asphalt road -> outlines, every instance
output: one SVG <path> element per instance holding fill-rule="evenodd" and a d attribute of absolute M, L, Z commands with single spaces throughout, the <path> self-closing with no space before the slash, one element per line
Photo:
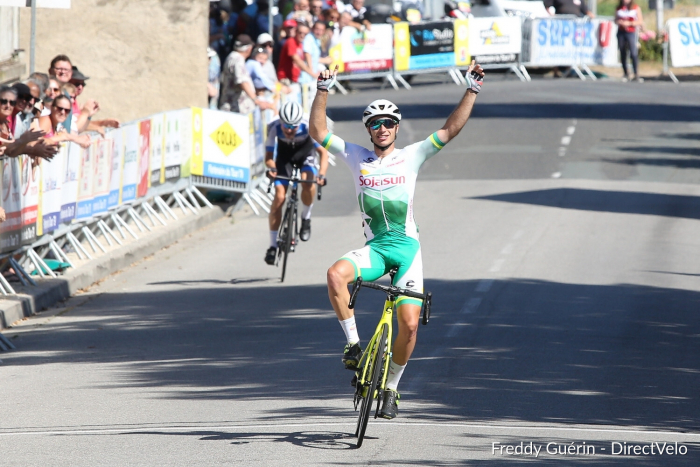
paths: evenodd
<path fill-rule="evenodd" d="M 292 256 L 285 284 L 277 282 L 278 270 L 262 263 L 268 239 L 266 219 L 242 215 L 219 221 L 62 304 L 5 332 L 19 350 L 1 354 L 0 465 L 42 466 L 311 465 L 621 465 L 696 466 L 700 460 L 700 405 L 697 392 L 700 369 L 700 237 L 698 233 L 700 185 L 700 85 L 655 83 L 633 84 L 542 80 L 525 84 L 499 78 L 487 81 L 471 120 L 459 137 L 425 165 L 418 184 L 415 211 L 420 226 L 426 286 L 435 295 L 432 322 L 419 330 L 419 344 L 401 383 L 400 417 L 393 421 L 371 420 L 362 449 L 352 449 L 355 420 L 348 373 L 339 363 L 344 337 L 326 297 L 325 270 L 336 258 L 364 243 L 349 171 L 341 165 L 331 169 L 323 200 L 314 207 L 313 238 Z M 401 145 L 422 139 L 441 126 L 463 90 L 452 85 L 431 85 L 400 92 L 371 90 L 330 99 L 336 132 L 350 142 L 368 142 L 358 118 L 365 104 L 376 97 L 390 97 L 402 108 Z M 383 297 L 371 291 L 360 294 L 357 313 L 360 335 L 366 341 L 375 325 Z M 636 445 L 648 447 L 655 442 L 656 455 L 625 455 Z M 521 446 L 540 452 L 510 455 L 506 445 Z M 579 454 L 551 454 L 569 446 Z"/>

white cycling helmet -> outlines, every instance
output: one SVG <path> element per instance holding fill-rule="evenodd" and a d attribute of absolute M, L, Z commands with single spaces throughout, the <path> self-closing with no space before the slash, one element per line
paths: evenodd
<path fill-rule="evenodd" d="M 369 104 L 364 111 L 363 116 L 363 123 L 366 127 L 369 121 L 376 116 L 388 116 L 400 121 L 401 119 L 401 113 L 398 107 L 391 102 L 385 99 L 378 99 Z"/>
<path fill-rule="evenodd" d="M 295 101 L 289 101 L 284 104 L 280 110 L 279 116 L 281 121 L 286 124 L 291 125 L 296 125 L 300 123 L 303 117 L 302 107 Z"/>

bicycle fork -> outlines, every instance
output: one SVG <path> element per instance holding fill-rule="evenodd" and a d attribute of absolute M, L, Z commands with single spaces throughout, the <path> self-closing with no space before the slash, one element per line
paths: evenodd
<path fill-rule="evenodd" d="M 363 395 L 364 388 L 366 387 L 372 374 L 372 367 L 379 362 L 371 362 L 374 348 L 382 343 L 377 342 L 382 336 L 381 330 L 383 325 L 386 324 L 388 329 L 387 338 L 386 349 L 378 349 L 377 353 L 377 357 L 381 362 L 381 355 L 386 351 L 387 357 L 384 362 L 379 383 L 377 386 L 377 393 L 382 393 L 385 387 L 388 371 L 389 363 L 392 357 L 392 351 L 393 333 L 392 322 L 395 302 L 392 300 L 385 300 L 384 311 L 372 337 L 367 346 L 358 364 L 356 391 L 354 399 L 354 405 L 356 410 Z M 374 398 L 375 394 L 370 396 Z"/>

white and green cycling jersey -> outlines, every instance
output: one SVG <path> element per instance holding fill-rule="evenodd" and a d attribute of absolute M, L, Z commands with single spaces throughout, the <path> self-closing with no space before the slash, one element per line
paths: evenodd
<path fill-rule="evenodd" d="M 344 160 L 352 171 L 357 196 L 364 223 L 365 234 L 368 241 L 384 233 L 401 234 L 418 240 L 418 231 L 413 212 L 413 202 L 418 171 L 425 161 L 439 152 L 444 146 L 435 132 L 425 140 L 397 150 L 380 159 L 374 152 L 358 145 L 347 143 L 337 136 L 329 133 L 321 145 L 328 151 Z"/>
<path fill-rule="evenodd" d="M 374 152 L 360 146 L 344 142 L 341 138 L 329 133 L 322 144 L 329 152 L 341 158 L 349 165 L 353 176 L 367 240 L 365 247 L 349 252 L 340 259 L 350 261 L 355 271 L 355 279 L 359 276 L 368 281 L 374 281 L 388 272 L 392 268 L 398 268 L 393 284 L 422 294 L 423 291 L 422 259 L 417 227 L 413 211 L 413 202 L 418 171 L 423 163 L 438 152 L 444 145 L 435 133 L 425 140 L 402 149 L 395 149 L 391 154 L 379 159 Z M 401 295 L 395 303 L 420 305 L 423 301 Z"/>

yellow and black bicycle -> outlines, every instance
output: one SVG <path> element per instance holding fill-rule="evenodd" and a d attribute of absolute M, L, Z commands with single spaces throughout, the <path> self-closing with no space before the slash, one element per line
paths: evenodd
<path fill-rule="evenodd" d="M 392 354 L 392 326 L 396 300 L 400 295 L 423 299 L 422 322 L 425 326 L 429 321 L 432 296 L 430 292 L 423 294 L 418 293 L 391 285 L 387 286 L 371 282 L 363 282 L 361 277 L 358 277 L 353 287 L 348 307 L 353 310 L 360 288 L 365 287 L 383 291 L 387 296 L 384 306 L 382 316 L 371 339 L 364 350 L 354 379 L 355 391 L 353 399 L 355 410 L 360 410 L 355 434 L 358 448 L 362 445 L 373 403 L 377 401 L 374 418 L 378 417 L 384 393 L 390 359 Z M 392 282 L 397 269 L 391 269 L 390 274 Z"/>

